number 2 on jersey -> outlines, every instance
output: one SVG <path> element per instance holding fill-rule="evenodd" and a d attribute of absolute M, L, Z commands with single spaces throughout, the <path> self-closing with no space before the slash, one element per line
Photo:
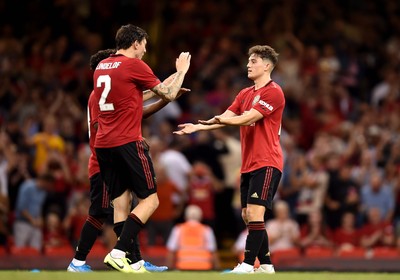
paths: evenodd
<path fill-rule="evenodd" d="M 113 103 L 106 103 L 106 100 L 111 89 L 111 77 L 108 75 L 100 75 L 97 80 L 97 84 L 95 85 L 99 88 L 103 86 L 101 85 L 104 84 L 104 86 L 99 102 L 100 111 L 112 111 L 114 110 L 114 106 Z"/>

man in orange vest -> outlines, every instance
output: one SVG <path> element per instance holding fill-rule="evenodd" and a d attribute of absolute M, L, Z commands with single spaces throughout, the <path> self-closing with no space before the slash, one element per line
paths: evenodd
<path fill-rule="evenodd" d="M 167 262 L 169 267 L 173 267 L 180 270 L 204 270 L 219 269 L 219 260 L 216 252 L 217 247 L 214 233 L 210 227 L 201 223 L 202 215 L 202 211 L 197 205 L 189 205 L 185 210 L 185 222 L 174 226 L 168 240 L 167 245 L 169 252 Z"/>

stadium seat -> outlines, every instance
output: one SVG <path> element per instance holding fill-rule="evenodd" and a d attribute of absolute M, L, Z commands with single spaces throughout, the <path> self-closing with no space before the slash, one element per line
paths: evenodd
<path fill-rule="evenodd" d="M 1 246 L 0 247 L 0 256 L 4 256 L 7 255 L 7 251 L 5 247 Z"/>
<path fill-rule="evenodd" d="M 340 250 L 338 253 L 338 257 L 347 258 L 365 258 L 366 256 L 366 251 L 364 248 L 356 247 L 352 248 L 354 249 L 346 250 Z"/>
<path fill-rule="evenodd" d="M 386 247 L 377 247 L 373 249 L 373 257 L 382 259 L 389 258 L 389 259 L 398 258 L 400 259 L 400 255 L 398 251 L 394 248 Z"/>
<path fill-rule="evenodd" d="M 292 249 L 279 250 L 272 252 L 271 256 L 273 263 L 278 263 L 286 259 L 291 259 L 300 257 L 300 250 L 297 248 L 290 248 Z"/>
<path fill-rule="evenodd" d="M 305 249 L 305 256 L 309 258 L 329 258 L 333 256 L 333 249 L 325 247 L 309 247 Z"/>
<path fill-rule="evenodd" d="M 145 254 L 149 256 L 160 257 L 166 257 L 168 253 L 168 249 L 164 246 L 147 246 L 144 251 L 145 251 Z"/>
<path fill-rule="evenodd" d="M 63 246 L 57 247 L 45 247 L 44 250 L 44 254 L 47 256 L 55 256 L 72 257 L 73 255 L 73 251 L 71 246 L 67 245 Z"/>
<path fill-rule="evenodd" d="M 34 248 L 30 247 L 18 247 L 12 246 L 11 245 L 10 250 L 11 255 L 18 256 L 40 256 L 41 254 L 42 253 L 38 250 Z"/>

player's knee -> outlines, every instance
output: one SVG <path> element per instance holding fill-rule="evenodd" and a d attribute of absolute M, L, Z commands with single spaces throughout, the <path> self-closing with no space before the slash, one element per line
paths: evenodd
<path fill-rule="evenodd" d="M 246 218 L 248 222 L 257 221 L 263 221 L 264 219 L 264 213 L 263 209 L 262 209 L 258 207 L 248 207 L 246 210 Z"/>

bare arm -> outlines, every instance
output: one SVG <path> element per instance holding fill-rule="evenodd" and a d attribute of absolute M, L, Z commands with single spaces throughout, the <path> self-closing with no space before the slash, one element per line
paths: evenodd
<path fill-rule="evenodd" d="M 146 101 L 152 98 L 156 95 L 152 90 L 146 90 L 144 91 L 143 92 L 143 101 Z"/>
<path fill-rule="evenodd" d="M 177 72 L 175 77 L 171 84 L 167 85 L 163 83 L 158 84 L 158 85 L 151 89 L 154 93 L 163 99 L 165 99 L 171 101 L 175 100 L 180 89 L 182 85 L 185 75 L 185 73 L 181 72 Z"/>
<path fill-rule="evenodd" d="M 143 92 L 143 101 L 146 101 L 156 96 L 156 93 L 151 90 L 146 90 L 144 91 Z M 175 73 L 171 75 L 166 79 L 162 82 L 163 84 L 168 86 L 174 79 L 176 75 L 176 73 Z"/>
<path fill-rule="evenodd" d="M 239 116 L 223 116 L 223 115 L 215 117 L 216 121 L 221 124 L 239 126 L 245 126 L 250 125 L 263 118 L 263 115 L 258 111 L 254 109 L 251 109 L 251 110 Z"/>
<path fill-rule="evenodd" d="M 159 100 L 143 107 L 143 119 L 146 119 L 152 115 L 157 112 L 164 107 L 170 102 L 163 99 L 161 99 Z M 178 94 L 177 98 L 181 96 L 182 94 L 190 91 L 190 90 L 185 88 L 181 88 L 178 93 Z"/>
<path fill-rule="evenodd" d="M 220 128 L 225 126 L 226 125 L 217 123 L 216 117 L 214 117 L 206 121 L 199 121 L 199 124 L 195 124 L 191 123 L 180 124 L 178 127 L 182 129 L 178 131 L 174 131 L 173 133 L 179 135 L 190 134 L 198 131 L 205 130 L 211 130 Z M 220 116 L 227 117 L 232 117 L 237 115 L 231 111 L 227 110 Z"/>
<path fill-rule="evenodd" d="M 142 118 L 145 119 L 146 119 L 167 105 L 169 102 L 162 99 L 145 106 L 143 106 L 143 114 Z"/>

